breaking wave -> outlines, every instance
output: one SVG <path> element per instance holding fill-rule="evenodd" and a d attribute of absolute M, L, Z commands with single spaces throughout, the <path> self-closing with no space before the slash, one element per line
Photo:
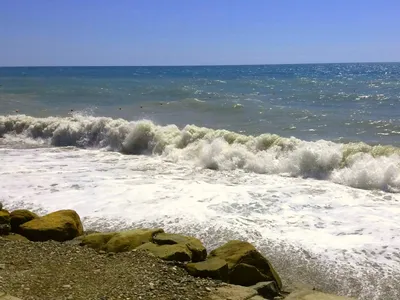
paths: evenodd
<path fill-rule="evenodd" d="M 287 176 L 322 179 L 361 189 L 376 189 L 391 192 L 400 192 L 400 149 L 392 146 L 371 146 L 364 143 L 342 144 L 324 140 L 312 142 L 300 140 L 296 138 L 286 138 L 273 134 L 263 134 L 258 136 L 244 135 L 226 130 L 218 130 L 190 125 L 180 128 L 175 125 L 159 126 L 148 120 L 132 121 L 102 117 L 77 115 L 65 118 L 58 117 L 38 118 L 24 115 L 0 116 L 0 135 L 5 139 L 19 137 L 30 141 L 34 140 L 54 146 L 74 146 L 82 148 L 99 148 L 134 155 L 160 155 L 173 162 L 191 162 L 204 168 L 219 170 L 228 170 L 241 169 L 262 174 L 279 174 Z"/>

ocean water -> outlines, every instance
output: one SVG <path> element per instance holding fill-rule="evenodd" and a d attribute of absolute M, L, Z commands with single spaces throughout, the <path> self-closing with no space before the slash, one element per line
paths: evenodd
<path fill-rule="evenodd" d="M 300 283 L 330 292 L 366 299 L 400 299 L 400 63 L 377 64 L 340 64 L 190 67 L 74 67 L 0 68 L 0 200 L 9 208 L 26 207 L 42 213 L 65 208 L 75 209 L 82 217 L 86 228 L 112 230 L 141 226 L 160 226 L 169 231 L 182 232 L 199 237 L 211 249 L 230 239 L 245 239 L 255 244 L 272 262 L 288 286 Z"/>

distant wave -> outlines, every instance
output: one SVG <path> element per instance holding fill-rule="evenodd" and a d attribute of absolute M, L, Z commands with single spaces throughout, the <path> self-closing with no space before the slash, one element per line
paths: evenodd
<path fill-rule="evenodd" d="M 161 155 L 173 162 L 190 161 L 204 168 L 219 170 L 228 170 L 241 169 L 262 174 L 279 174 L 287 176 L 322 179 L 349 186 L 364 189 L 375 189 L 393 192 L 400 192 L 400 149 L 392 146 L 371 146 L 364 143 L 342 144 L 324 140 L 309 142 L 294 138 L 286 138 L 273 134 L 264 134 L 257 136 L 248 136 L 225 130 L 217 130 L 189 125 L 181 129 L 175 125 L 159 126 L 148 120 L 143 120 L 130 122 L 123 119 L 77 115 L 65 118 L 58 117 L 38 118 L 24 115 L 0 116 L 0 133 L 5 139 L 19 137 L 23 140 L 36 141 L 54 146 L 74 146 L 84 148 L 99 148 L 134 155 Z"/>

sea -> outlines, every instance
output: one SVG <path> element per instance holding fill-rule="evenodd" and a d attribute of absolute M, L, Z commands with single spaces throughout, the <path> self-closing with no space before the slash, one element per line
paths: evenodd
<path fill-rule="evenodd" d="M 74 209 L 79 213 L 86 229 L 109 231 L 140 227 L 161 227 L 168 231 L 199 237 L 210 250 L 232 239 L 246 240 L 254 244 L 272 263 L 288 287 L 300 284 L 324 291 L 364 299 L 399 300 L 400 294 L 400 63 L 359 63 L 345 64 L 161 67 L 22 67 L 0 68 L 0 200 L 7 209 L 26 208 L 42 214 L 60 209 Z"/>

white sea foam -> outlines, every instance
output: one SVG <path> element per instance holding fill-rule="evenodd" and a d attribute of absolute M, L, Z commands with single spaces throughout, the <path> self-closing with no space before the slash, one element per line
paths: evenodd
<path fill-rule="evenodd" d="M 211 143 L 203 141 L 207 146 L 198 146 L 204 153 L 191 153 L 205 164 L 224 164 L 222 170 L 216 171 L 195 166 L 189 158 L 177 164 L 170 161 L 171 155 L 166 149 L 165 156 L 136 156 L 101 150 L 88 150 L 68 147 L 26 149 L 0 149 L 0 199 L 7 208 L 31 208 L 42 212 L 68 208 L 75 209 L 82 217 L 86 228 L 113 230 L 133 226 L 161 226 L 167 230 L 192 234 L 202 239 L 210 249 L 229 239 L 242 238 L 251 241 L 270 258 L 281 274 L 285 282 L 302 281 L 328 291 L 355 295 L 362 299 L 399 299 L 400 226 L 397 220 L 400 213 L 400 195 L 378 191 L 361 190 L 320 180 L 260 174 L 232 167 L 229 163 L 236 152 L 243 153 L 243 162 L 249 161 L 257 162 L 264 157 L 247 157 L 249 152 L 243 144 L 225 151 L 226 143 L 223 139 L 213 139 Z M 288 151 L 298 159 L 304 157 L 304 166 L 292 167 L 290 156 L 282 164 L 287 171 L 313 173 L 328 165 L 340 163 L 336 153 L 337 149 L 326 142 L 316 142 L 309 147 L 314 151 Z M 347 169 L 338 170 L 335 179 L 346 180 L 346 176 L 361 158 L 356 157 Z M 377 165 L 367 166 L 376 168 L 390 157 L 381 157 Z M 310 168 L 316 161 L 320 161 L 318 170 Z M 190 153 L 178 153 L 186 158 Z M 211 157 L 217 161 L 208 162 Z M 265 152 L 264 156 L 274 156 Z M 261 166 L 248 166 L 253 169 Z"/>
<path fill-rule="evenodd" d="M 0 135 L 5 136 L 5 142 L 17 138 L 57 146 L 72 146 L 112 150 L 127 154 L 138 154 L 159 155 L 178 164 L 189 163 L 205 168 L 217 170 L 232 170 L 239 169 L 262 174 L 278 174 L 296 177 L 307 177 L 328 180 L 345 185 L 365 189 L 377 189 L 393 192 L 400 192 L 400 149 L 389 146 L 369 146 L 363 143 L 353 144 L 341 144 L 323 140 L 312 142 L 303 141 L 295 138 L 285 138 L 272 134 L 265 134 L 257 136 L 248 136 L 225 130 L 217 130 L 189 125 L 181 129 L 174 125 L 160 126 L 146 120 L 131 122 L 121 119 L 78 115 L 68 118 L 51 117 L 47 118 L 36 118 L 24 115 L 12 116 L 0 116 Z"/>

